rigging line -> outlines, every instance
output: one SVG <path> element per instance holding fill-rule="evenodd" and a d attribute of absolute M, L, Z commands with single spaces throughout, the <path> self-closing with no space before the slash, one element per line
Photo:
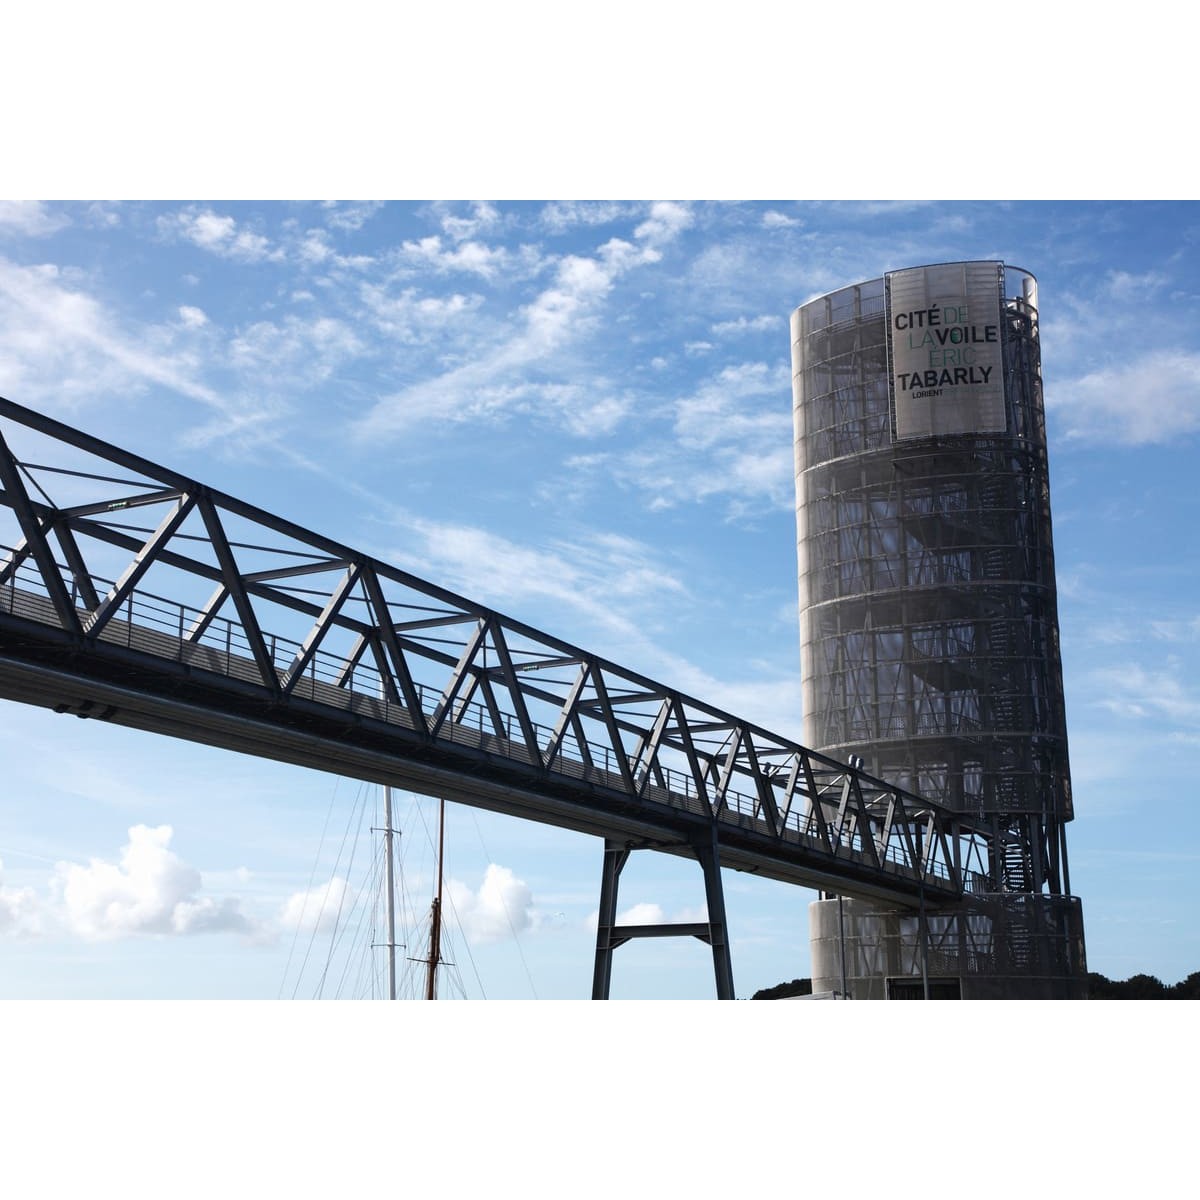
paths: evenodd
<path fill-rule="evenodd" d="M 317 852 L 313 862 L 308 883 L 301 905 L 301 911 L 295 924 L 287 961 L 276 999 L 281 999 L 302 924 L 305 910 L 310 896 L 334 805 L 338 787 L 342 781 L 340 777 L 335 777 L 334 788 L 326 815 Z M 294 989 L 292 998 L 296 998 Z"/>
<path fill-rule="evenodd" d="M 361 895 L 370 898 L 370 902 L 356 898 L 351 914 L 357 911 L 359 915 L 356 932 L 344 958 L 342 971 L 335 994 L 335 998 L 343 998 L 351 968 L 355 966 L 357 973 L 352 986 L 351 996 L 357 988 L 361 994 L 364 977 L 371 969 L 371 959 L 374 947 L 375 920 L 377 905 L 374 900 L 377 895 L 375 876 L 378 853 L 373 856 L 369 872 L 368 886 Z"/>
<path fill-rule="evenodd" d="M 316 939 L 318 930 L 329 892 L 328 886 L 326 886 L 320 909 L 310 931 L 309 941 L 293 992 L 293 999 L 296 995 Z M 331 879 L 336 878 L 349 834 L 350 829 L 358 803 L 357 796 L 351 808 L 347 823 L 334 865 Z M 344 901 L 345 892 L 344 888 L 339 903 L 339 917 L 341 905 Z M 304 907 L 307 907 L 307 895 Z M 335 915 L 335 931 L 337 917 Z"/>
<path fill-rule="evenodd" d="M 354 808 L 359 811 L 359 818 L 351 848 L 345 876 L 346 885 L 342 890 L 334 923 L 334 930 L 324 969 L 320 979 L 317 994 L 318 999 L 322 998 L 325 983 L 334 955 L 346 929 L 340 925 L 353 870 L 353 865 L 366 809 L 364 785 L 360 785 L 359 801 Z M 351 907 L 351 914 L 358 905 L 357 896 Z M 340 865 L 341 851 L 336 866 Z M 346 835 L 349 836 L 349 822 Z M 344 849 L 346 838 L 342 840 Z"/>
<path fill-rule="evenodd" d="M 535 1000 L 539 999 L 526 961 L 518 932 L 512 922 L 507 903 L 503 903 L 502 906 L 504 911 L 506 922 L 513 936 L 529 986 Z M 485 844 L 479 824 L 477 814 L 472 809 L 472 817 L 481 846 L 489 863 L 493 861 L 489 851 Z"/>

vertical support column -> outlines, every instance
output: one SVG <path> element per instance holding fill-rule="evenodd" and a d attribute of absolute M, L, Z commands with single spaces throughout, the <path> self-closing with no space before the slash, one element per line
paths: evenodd
<path fill-rule="evenodd" d="M 615 947 L 613 939 L 613 928 L 615 923 L 619 876 L 629 856 L 629 849 L 618 842 L 606 838 L 601 888 L 592 995 L 593 1000 L 609 1000 L 613 951 Z"/>
<path fill-rule="evenodd" d="M 703 869 L 710 935 L 716 981 L 717 995 L 718 1000 L 735 1000 L 731 959 L 720 869 L 716 824 L 713 824 L 710 842 L 694 844 L 694 851 Z"/>

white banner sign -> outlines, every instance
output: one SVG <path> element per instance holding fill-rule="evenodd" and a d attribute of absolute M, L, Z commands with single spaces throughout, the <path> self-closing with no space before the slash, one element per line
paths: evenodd
<path fill-rule="evenodd" d="M 1000 332 L 1000 290 L 997 263 L 958 263 L 899 271 L 888 274 L 888 346 L 898 439 L 969 433 L 1005 432 L 1006 424 Z"/>

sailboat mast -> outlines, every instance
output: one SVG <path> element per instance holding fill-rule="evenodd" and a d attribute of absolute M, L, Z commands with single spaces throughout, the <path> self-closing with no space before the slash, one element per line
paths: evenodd
<path fill-rule="evenodd" d="M 384 813 L 385 827 L 384 831 L 386 874 L 388 975 L 388 1000 L 396 1000 L 396 957 L 393 842 L 392 795 L 391 786 L 384 786 Z"/>
<path fill-rule="evenodd" d="M 444 798 L 439 800 L 439 820 L 437 892 L 431 908 L 430 941 L 427 976 L 426 1000 L 436 999 L 436 972 L 440 957 L 440 936 L 443 881 L 444 828 L 445 804 Z"/>

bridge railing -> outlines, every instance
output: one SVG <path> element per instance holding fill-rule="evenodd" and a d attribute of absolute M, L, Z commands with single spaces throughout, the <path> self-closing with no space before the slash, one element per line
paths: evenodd
<path fill-rule="evenodd" d="M 121 603 L 120 616 L 108 619 L 99 640 L 233 678 L 259 681 L 249 640 L 239 622 L 220 616 L 207 621 L 193 639 L 187 635 L 204 618 L 202 609 L 133 588 Z M 293 692 L 318 702 L 365 713 L 390 724 L 416 728 L 410 709 L 391 700 L 379 669 L 318 650 L 310 656 L 300 679 L 291 682 Z M 495 718 L 483 703 L 470 701 L 440 727 L 439 737 L 505 757 L 528 761 L 528 750 L 513 713 L 501 713 L 502 732 L 493 733 Z M 781 836 L 850 855 L 864 861 L 868 853 L 859 821 L 844 822 L 823 834 L 812 806 L 830 801 L 806 795 L 807 804 L 788 810 L 781 820 Z M 574 735 L 561 739 L 552 771 L 626 790 L 613 747 L 586 739 L 586 755 Z M 0 590 L 0 611 L 59 626 L 40 570 L 23 562 Z M 658 766 L 651 781 L 649 768 L 642 768 L 634 782 L 650 799 L 684 811 L 708 813 L 707 805 L 690 773 L 668 766 Z M 770 832 L 761 799 L 729 786 L 724 792 L 718 822 L 755 825 Z M 872 838 L 874 851 L 882 864 L 911 875 L 917 872 L 910 851 L 901 840 Z M 302 642 L 263 630 L 263 637 L 277 671 L 284 676 L 303 651 Z M 920 872 L 927 880 L 951 881 L 951 870 L 939 857 L 929 857 Z M 413 685 L 426 717 L 435 713 L 442 693 L 420 684 Z M 539 749 L 545 754 L 554 743 L 553 729 L 533 721 L 531 726 Z M 85 629 L 91 615 L 72 580 L 69 595 Z M 92 585 L 98 592 L 115 586 L 115 581 L 93 578 Z M 72 579 L 66 564 L 58 564 L 64 579 Z M 11 562 L 17 550 L 2 547 Z"/>

